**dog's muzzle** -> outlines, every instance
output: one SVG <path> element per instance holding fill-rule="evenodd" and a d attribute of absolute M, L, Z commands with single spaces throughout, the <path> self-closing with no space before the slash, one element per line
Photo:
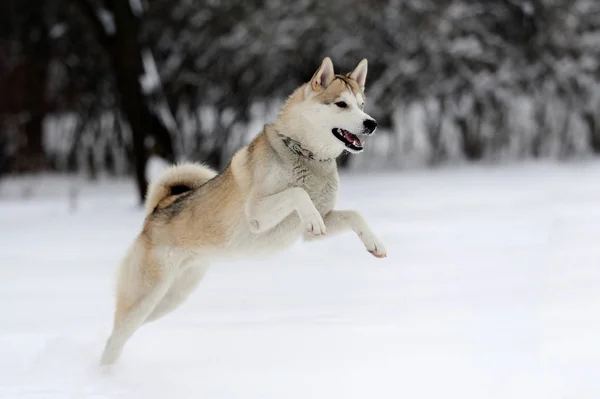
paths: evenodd
<path fill-rule="evenodd" d="M 363 134 L 368 135 L 369 135 L 373 134 L 376 129 L 378 125 L 375 119 L 367 119 L 363 121 L 364 131 L 363 129 Z"/>

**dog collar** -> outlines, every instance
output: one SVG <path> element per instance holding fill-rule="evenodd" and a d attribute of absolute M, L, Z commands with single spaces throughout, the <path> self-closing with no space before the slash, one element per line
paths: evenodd
<path fill-rule="evenodd" d="M 312 160 L 316 160 L 320 162 L 328 162 L 333 161 L 333 158 L 323 159 L 316 158 L 313 152 L 305 148 L 297 141 L 291 138 L 280 133 L 277 133 L 285 145 L 295 154 L 302 157 Z"/>

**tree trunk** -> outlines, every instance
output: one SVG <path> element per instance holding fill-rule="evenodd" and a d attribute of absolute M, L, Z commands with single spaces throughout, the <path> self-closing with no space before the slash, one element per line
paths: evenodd
<path fill-rule="evenodd" d="M 595 118 L 594 114 L 590 111 L 583 111 L 583 118 L 587 125 L 588 129 L 588 142 L 592 150 L 596 154 L 600 154 L 600 130 Z"/>
<path fill-rule="evenodd" d="M 114 0 L 108 3 L 113 13 L 116 30 L 112 44 L 111 58 L 117 89 L 120 95 L 121 108 L 128 121 L 132 134 L 133 142 L 135 173 L 139 199 L 143 204 L 148 184 L 145 174 L 146 166 L 149 155 L 145 141 L 147 132 L 154 137 L 163 157 L 172 162 L 174 159 L 171 138 L 168 131 L 155 114 L 149 109 L 149 105 L 140 85 L 140 78 L 144 72 L 142 57 L 142 50 L 139 40 L 139 28 L 140 20 L 133 14 L 128 1 Z"/>
<path fill-rule="evenodd" d="M 24 144 L 19 150 L 17 157 L 17 164 L 15 169 L 19 172 L 36 172 L 45 169 L 48 165 L 47 158 L 43 146 L 43 120 L 45 116 L 45 112 L 39 109 L 30 109 L 28 119 L 24 127 Z"/>
<path fill-rule="evenodd" d="M 175 158 L 170 133 L 155 113 L 150 109 L 147 97 L 143 92 L 140 82 L 140 78 L 144 72 L 142 56 L 142 46 L 140 42 L 140 18 L 133 13 L 129 1 L 121 0 L 107 0 L 103 3 L 113 16 L 114 26 L 114 32 L 105 32 L 105 27 L 98 15 L 95 5 L 88 0 L 75 0 L 80 9 L 87 17 L 94 28 L 98 41 L 110 58 L 117 91 L 119 95 L 120 109 L 128 124 L 132 133 L 134 166 L 139 199 L 143 204 L 148 184 L 145 174 L 146 165 L 149 155 L 145 140 L 148 135 L 154 137 L 161 156 L 172 162 Z"/>
<path fill-rule="evenodd" d="M 23 89 L 27 118 L 23 127 L 24 139 L 16 157 L 16 163 L 14 169 L 19 172 L 39 171 L 49 166 L 43 146 L 43 121 L 47 113 L 46 94 L 48 74 L 49 52 L 48 34 L 42 8 L 33 6 L 29 8 L 28 22 L 31 27 L 25 41 L 25 51 L 24 66 L 27 78 Z"/>

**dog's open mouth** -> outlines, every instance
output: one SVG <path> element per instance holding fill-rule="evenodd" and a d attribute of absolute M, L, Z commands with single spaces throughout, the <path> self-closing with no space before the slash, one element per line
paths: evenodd
<path fill-rule="evenodd" d="M 346 147 L 354 150 L 359 151 L 363 149 L 363 145 L 362 141 L 358 137 L 358 136 L 351 133 L 346 130 L 339 128 L 333 128 L 332 132 L 334 136 L 344 143 Z"/>

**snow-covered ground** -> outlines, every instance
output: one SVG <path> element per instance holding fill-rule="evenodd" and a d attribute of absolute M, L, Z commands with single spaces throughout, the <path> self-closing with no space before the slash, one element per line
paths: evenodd
<path fill-rule="evenodd" d="M 324 398 L 596 399 L 600 397 L 600 162 L 559 165 L 544 164 L 497 167 L 472 167 L 433 171 L 342 176 L 341 208 L 359 208 L 387 245 L 388 259 L 374 259 L 352 233 L 311 244 L 298 243 L 289 251 L 265 260 L 214 265 L 197 291 L 178 311 L 141 329 L 127 345 L 118 366 L 100 370 L 97 362 L 111 326 L 113 275 L 118 262 L 142 222 L 142 210 L 135 207 L 134 185 L 127 181 L 84 184 L 74 209 L 69 199 L 70 185 L 59 179 L 44 178 L 31 185 L 28 199 L 19 198 L 23 181 L 0 182 L 0 398 L 76 398 L 222 398 L 267 399 Z"/>

